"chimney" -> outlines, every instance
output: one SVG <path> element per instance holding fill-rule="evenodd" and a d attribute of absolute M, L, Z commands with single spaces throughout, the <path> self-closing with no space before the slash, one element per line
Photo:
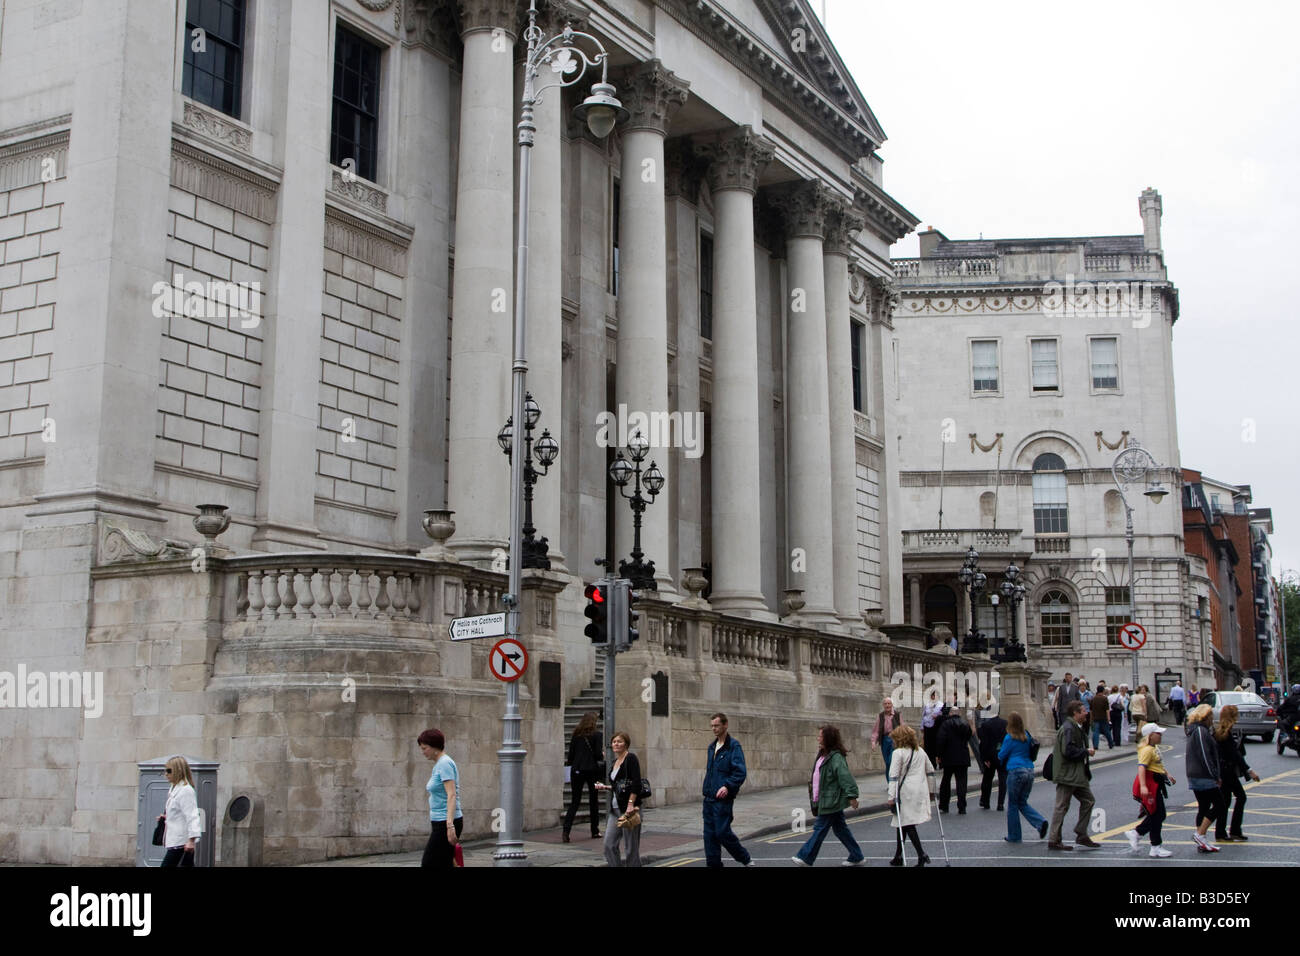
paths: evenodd
<path fill-rule="evenodd" d="M 1161 252 L 1161 241 L 1160 234 L 1162 211 L 1162 201 L 1159 192 L 1149 186 L 1140 194 L 1139 207 L 1143 225 L 1144 248 L 1148 251 Z"/>
<path fill-rule="evenodd" d="M 935 249 L 939 243 L 948 241 L 947 237 L 938 230 L 928 226 L 925 230 L 919 233 L 920 250 L 919 254 L 921 258 L 926 258 L 932 255 Z"/>

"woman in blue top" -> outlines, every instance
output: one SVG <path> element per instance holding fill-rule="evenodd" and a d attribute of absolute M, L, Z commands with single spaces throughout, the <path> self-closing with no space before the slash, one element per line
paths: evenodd
<path fill-rule="evenodd" d="M 431 834 L 422 858 L 422 867 L 454 868 L 454 850 L 463 826 L 463 818 L 459 796 L 459 779 L 456 764 L 444 751 L 446 739 L 439 729 L 430 728 L 420 734 L 417 741 L 426 759 L 433 761 L 433 769 L 426 789 L 429 794 Z"/>
<path fill-rule="evenodd" d="M 1015 711 L 1008 716 L 1007 731 L 999 751 L 998 758 L 1007 769 L 1008 777 L 1007 825 L 1008 833 L 1004 839 L 1009 842 L 1021 842 L 1020 813 L 1038 830 L 1040 839 L 1045 838 L 1048 828 L 1048 821 L 1028 803 L 1034 777 L 1034 763 L 1030 755 L 1030 749 L 1035 743 L 1032 737 L 1026 730 L 1022 716 Z"/>

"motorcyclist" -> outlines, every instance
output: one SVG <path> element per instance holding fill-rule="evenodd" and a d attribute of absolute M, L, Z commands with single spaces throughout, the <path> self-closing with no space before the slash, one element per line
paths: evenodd
<path fill-rule="evenodd" d="M 1277 716 L 1279 727 L 1284 735 L 1291 736 L 1295 734 L 1294 728 L 1295 724 L 1300 718 L 1300 683 L 1292 685 L 1290 694 L 1284 700 L 1278 709 Z"/>

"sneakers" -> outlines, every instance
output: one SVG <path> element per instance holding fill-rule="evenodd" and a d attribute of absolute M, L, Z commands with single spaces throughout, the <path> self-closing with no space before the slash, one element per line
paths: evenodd
<path fill-rule="evenodd" d="M 1038 827 L 1038 832 L 1040 839 L 1045 839 L 1048 831 L 1049 825 L 1045 819 Z"/>
<path fill-rule="evenodd" d="M 807 867 L 811 865 L 796 855 L 791 857 L 791 859 L 797 866 Z"/>
<path fill-rule="evenodd" d="M 1198 852 L 1207 853 L 1220 852 L 1220 847 L 1208 842 L 1203 835 L 1193 832 L 1193 840 L 1197 847 Z"/>
<path fill-rule="evenodd" d="M 1140 836 L 1135 829 L 1131 829 L 1125 832 L 1125 836 L 1129 844 L 1131 853 L 1137 853 L 1139 850 L 1139 844 Z"/>
<path fill-rule="evenodd" d="M 1148 855 L 1153 858 L 1167 858 L 1172 856 L 1173 854 L 1162 846 L 1153 846 Z"/>

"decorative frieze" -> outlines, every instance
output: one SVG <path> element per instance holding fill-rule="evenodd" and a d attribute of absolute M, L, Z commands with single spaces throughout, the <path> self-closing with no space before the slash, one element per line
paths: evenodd
<path fill-rule="evenodd" d="M 360 205 L 371 211 L 383 214 L 387 214 L 387 193 L 381 189 L 358 179 L 355 175 L 347 174 L 337 169 L 331 169 L 330 191 Z"/>
<path fill-rule="evenodd" d="M 182 124 L 186 128 L 222 144 L 242 152 L 248 152 L 251 145 L 251 131 L 224 118 L 215 112 L 205 109 L 190 101 L 185 101 Z"/>
<path fill-rule="evenodd" d="M 994 294 L 989 295 L 955 296 L 908 296 L 902 303 L 899 311 L 906 315 L 980 314 L 1021 314 L 1045 311 L 1044 296 L 1040 294 Z"/>
<path fill-rule="evenodd" d="M 700 153 L 711 160 L 708 170 L 708 179 L 711 190 L 737 189 L 755 194 L 759 175 L 774 156 L 774 146 L 770 140 L 754 133 L 751 126 L 745 125 L 737 133 L 717 143 L 699 147 Z"/>
<path fill-rule="evenodd" d="M 63 178 L 66 173 L 69 132 L 65 130 L 0 147 L 0 192 L 27 187 L 45 181 Z"/>
<path fill-rule="evenodd" d="M 674 111 L 686 103 L 690 85 L 664 66 L 657 58 L 637 65 L 626 73 L 618 87 L 618 96 L 631 116 L 623 130 L 649 129 L 665 134 Z"/>
<path fill-rule="evenodd" d="M 171 184 L 175 187 L 269 224 L 275 220 L 277 183 L 179 140 L 173 140 L 171 158 Z"/>
<path fill-rule="evenodd" d="M 409 240 L 390 233 L 345 212 L 326 205 L 324 247 L 361 261 L 403 278 L 406 274 L 406 262 Z"/>

